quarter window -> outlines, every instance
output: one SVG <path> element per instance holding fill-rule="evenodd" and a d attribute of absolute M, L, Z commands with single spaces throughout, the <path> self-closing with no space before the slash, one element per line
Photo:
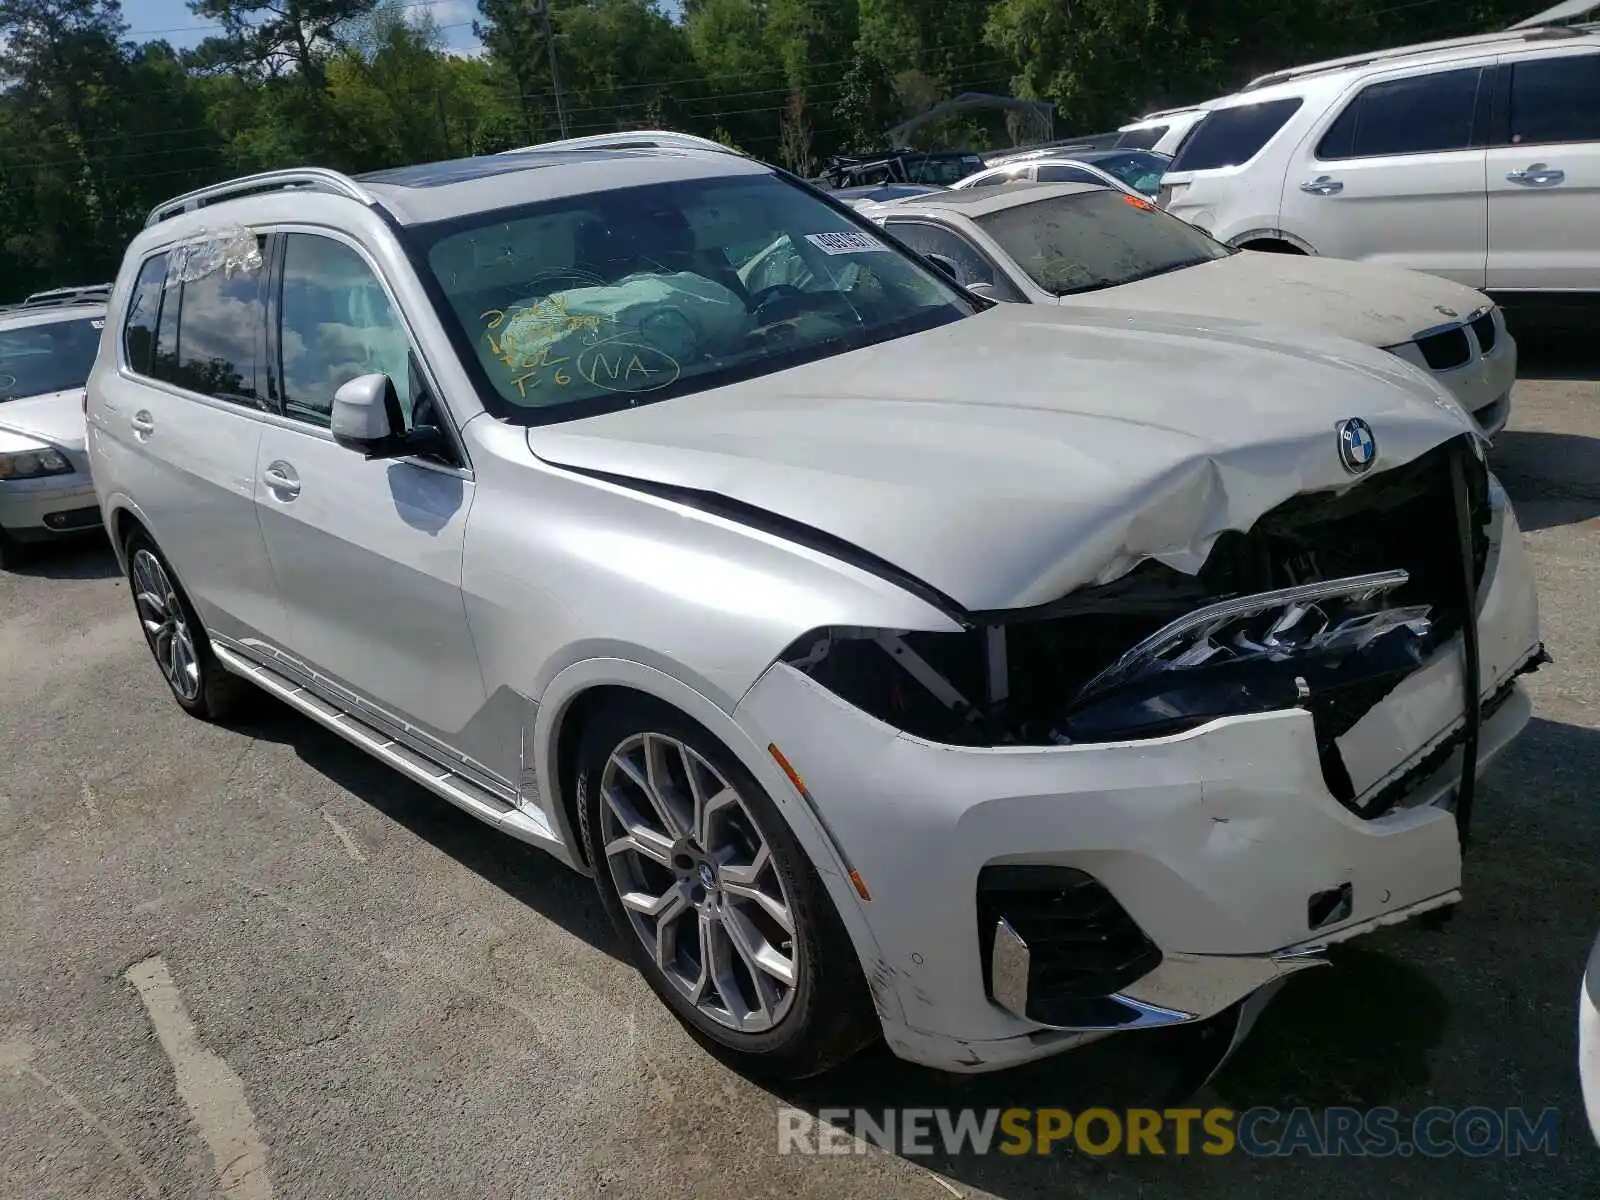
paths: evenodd
<path fill-rule="evenodd" d="M 1175 172 L 1213 169 L 1243 164 L 1253 158 L 1282 128 L 1303 103 L 1300 97 L 1215 109 L 1205 116 L 1187 137 L 1170 169 Z"/>
<path fill-rule="evenodd" d="M 1324 161 L 1470 149 L 1481 68 L 1473 68 L 1422 75 L 1376 83 L 1362 90 L 1329 128 L 1317 146 L 1316 156 Z"/>
<path fill-rule="evenodd" d="M 980 283 L 995 285 L 1008 294 L 1014 291 L 1008 281 L 1000 280 L 991 262 L 966 239 L 947 229 L 923 222 L 897 221 L 889 224 L 889 228 L 903 243 L 922 254 L 935 254 L 954 262 L 961 274 L 960 282 L 964 285 Z"/>
<path fill-rule="evenodd" d="M 152 374 L 157 330 L 167 258 L 163 252 L 145 261 L 136 281 L 123 332 L 124 355 L 129 368 L 139 374 L 148 375 Z"/>
<path fill-rule="evenodd" d="M 1586 54 L 1519 62 L 1513 65 L 1510 92 L 1509 142 L 1515 145 L 1600 141 L 1600 55 Z"/>
<path fill-rule="evenodd" d="M 1114 148 L 1153 149 L 1170 127 L 1165 125 L 1158 125 L 1142 129 L 1129 131 L 1119 136 Z"/>
<path fill-rule="evenodd" d="M 413 399 L 409 337 L 375 274 L 356 251 L 342 242 L 314 235 L 290 234 L 285 239 L 280 339 L 281 377 L 286 415 L 325 427 L 329 424 L 334 393 L 346 382 L 366 374 L 383 373 L 393 381 L 404 414 L 410 422 Z"/>

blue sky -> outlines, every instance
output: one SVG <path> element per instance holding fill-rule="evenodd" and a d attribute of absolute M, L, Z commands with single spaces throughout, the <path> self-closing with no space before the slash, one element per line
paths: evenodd
<path fill-rule="evenodd" d="M 130 40 L 141 41 L 164 39 L 180 48 L 192 47 L 213 31 L 207 22 L 191 13 L 184 0 L 123 0 L 124 19 L 128 23 Z M 456 50 L 470 50 L 477 44 L 472 32 L 472 20 L 477 15 L 476 0 L 407 0 L 416 11 L 431 11 L 448 46 Z"/>

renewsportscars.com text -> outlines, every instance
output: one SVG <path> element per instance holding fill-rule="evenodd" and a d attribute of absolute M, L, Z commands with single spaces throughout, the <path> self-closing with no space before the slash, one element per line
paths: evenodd
<path fill-rule="evenodd" d="M 1554 1155 L 1557 1151 L 1559 1113 L 1551 1107 L 1534 1114 L 1520 1108 L 1430 1107 L 1408 1117 L 1393 1108 L 1249 1108 L 1087 1109 L 1076 1113 L 1056 1108 L 966 1109 L 819 1109 L 815 1116 L 803 1109 L 784 1107 L 777 1112 L 779 1154 L 852 1154 L 874 1147 L 905 1156 L 1034 1155 L 1067 1152 L 1095 1155 L 1247 1155 L 1255 1157 L 1410 1157 Z"/>

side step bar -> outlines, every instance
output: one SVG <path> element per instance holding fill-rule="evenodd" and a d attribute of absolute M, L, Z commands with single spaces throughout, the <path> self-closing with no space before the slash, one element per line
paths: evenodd
<path fill-rule="evenodd" d="M 272 669 L 214 641 L 212 650 L 225 667 L 342 737 L 406 777 L 486 823 L 518 839 L 548 851 L 564 862 L 572 861 L 568 849 L 542 814 L 518 807 L 444 765 L 396 741 L 358 717 L 327 702 L 324 698 Z"/>

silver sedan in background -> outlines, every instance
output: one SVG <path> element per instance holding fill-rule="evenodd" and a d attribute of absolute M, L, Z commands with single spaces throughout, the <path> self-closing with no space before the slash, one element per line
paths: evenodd
<path fill-rule="evenodd" d="M 104 299 L 75 292 L 41 294 L 16 307 L 0 310 L 0 567 L 13 564 L 29 545 L 100 527 L 100 517 L 86 458 L 82 392 L 98 350 L 105 319 Z"/>
<path fill-rule="evenodd" d="M 1497 436 L 1509 417 L 1518 351 L 1499 308 L 1482 292 L 1434 276 L 1367 263 L 1236 250 L 1140 197 L 1102 187 L 1021 182 L 999 187 L 960 187 L 944 193 L 857 207 L 911 248 L 931 258 L 966 287 L 999 301 L 1095 308 L 1317 331 L 1382 349 L 1428 373 L 1451 392 L 1487 437 Z"/>

